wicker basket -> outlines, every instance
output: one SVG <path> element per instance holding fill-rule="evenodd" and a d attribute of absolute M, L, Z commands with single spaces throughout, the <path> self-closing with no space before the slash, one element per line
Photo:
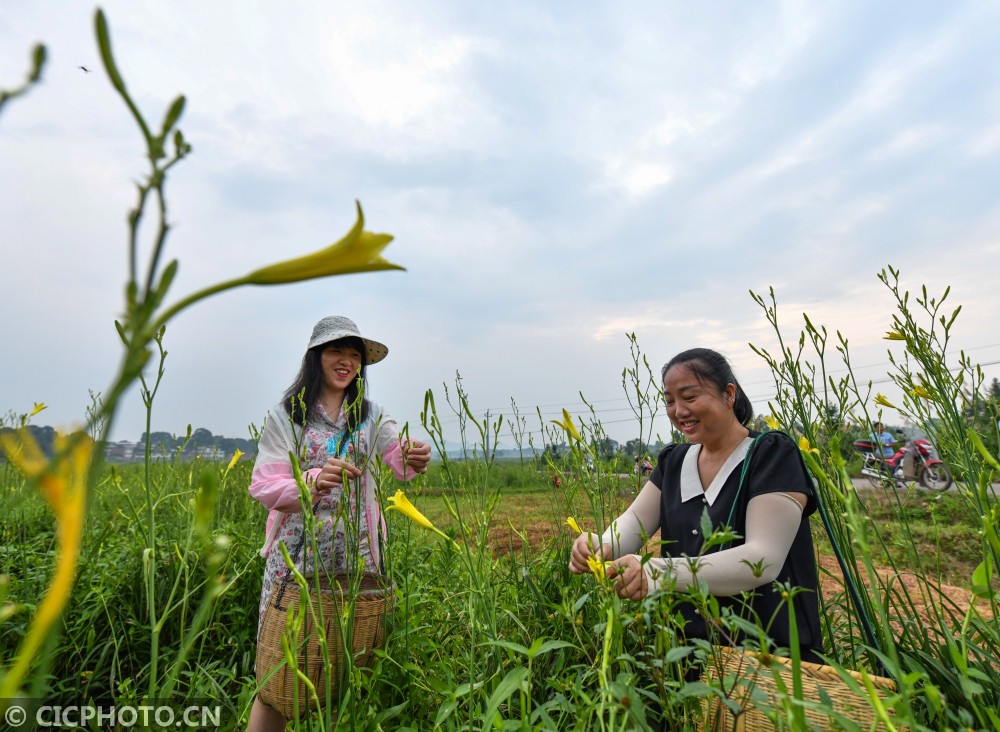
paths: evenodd
<path fill-rule="evenodd" d="M 716 695 L 708 700 L 701 730 L 740 732 L 773 731 L 775 727 L 758 705 L 750 701 L 753 694 L 760 698 L 763 691 L 768 702 L 761 701 L 757 703 L 765 709 L 777 704 L 778 693 L 774 673 L 778 674 L 789 694 L 793 685 L 791 659 L 771 655 L 768 659 L 781 665 L 776 671 L 764 663 L 758 653 L 716 645 L 715 657 L 711 659 L 702 680 L 717 688 L 721 685 L 729 699 L 740 705 L 740 711 L 735 713 Z M 877 716 L 866 699 L 850 688 L 833 667 L 801 661 L 802 697 L 811 700 L 829 699 L 832 707 L 841 716 L 854 722 L 864 729 L 876 729 Z M 805 716 L 810 728 L 825 729 L 842 728 L 823 712 L 806 708 Z M 879 697 L 883 699 L 896 691 L 896 684 L 890 679 L 878 676 L 867 675 Z M 854 671 L 846 671 L 865 689 L 861 674 Z"/>
<path fill-rule="evenodd" d="M 257 643 L 256 671 L 259 687 L 258 698 L 288 719 L 294 718 L 296 714 L 316 706 L 301 678 L 295 688 L 295 674 L 286 662 L 282 641 L 288 613 L 300 607 L 300 589 L 293 581 L 274 588 L 265 610 Z M 299 670 L 307 676 L 316 689 L 322 706 L 326 698 L 326 683 L 332 685 L 330 698 L 337 699 L 339 695 L 339 683 L 344 662 L 344 645 L 341 634 L 341 614 L 345 601 L 343 587 L 348 587 L 348 576 L 335 575 L 333 590 L 323 581 L 320 596 L 311 593 L 313 611 L 303 608 L 304 616 L 296 645 Z M 343 628 L 353 635 L 353 662 L 356 667 L 371 667 L 375 658 L 374 650 L 382 645 L 384 638 L 384 617 L 394 601 L 392 581 L 382 575 L 367 573 L 363 576 L 355 602 L 353 628 Z M 321 631 L 326 639 L 331 668 L 330 679 L 325 675 L 316 622 L 320 617 L 325 628 Z"/>

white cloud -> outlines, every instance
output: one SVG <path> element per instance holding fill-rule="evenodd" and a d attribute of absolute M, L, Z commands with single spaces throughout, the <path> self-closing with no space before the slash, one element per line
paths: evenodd
<path fill-rule="evenodd" d="M 966 150 L 967 154 L 973 157 L 989 156 L 994 155 L 1000 150 L 1000 125 L 994 127 L 988 128 L 978 133 L 966 146 Z"/>
<path fill-rule="evenodd" d="M 889 158 L 914 155 L 927 147 L 944 138 L 948 132 L 940 126 L 936 125 L 923 125 L 904 129 L 893 135 L 885 144 L 869 153 L 867 159 L 871 162 L 880 162 Z"/>
<path fill-rule="evenodd" d="M 673 177 L 673 171 L 669 166 L 652 162 L 630 161 L 619 159 L 609 160 L 606 167 L 606 175 L 609 182 L 615 184 L 630 196 L 635 197 L 643 196 L 653 190 L 668 184 Z"/>
<path fill-rule="evenodd" d="M 965 304 L 955 340 L 996 361 L 991 334 L 1000 312 L 992 274 L 1000 265 L 1000 213 L 989 192 L 1000 165 L 996 117 L 997 81 L 982 60 L 993 57 L 991 6 L 913 6 L 904 23 L 868 3 L 677 6 L 649 3 L 614 9 L 591 6 L 466 6 L 449 2 L 263 6 L 183 0 L 170 4 L 108 0 L 115 50 L 131 90 L 154 121 L 181 90 L 189 97 L 183 125 L 195 154 L 171 173 L 169 256 L 182 260 L 174 296 L 278 258 L 306 252 L 339 237 L 353 220 L 353 199 L 361 199 L 371 227 L 397 235 L 388 255 L 410 270 L 231 294 L 180 318 L 167 333 L 172 355 L 155 428 L 178 432 L 189 422 L 237 435 L 275 400 L 294 370 L 305 331 L 320 316 L 343 311 L 390 341 L 393 356 L 374 375 L 379 398 L 400 418 L 416 421 L 424 391 L 462 371 L 477 406 L 572 404 L 579 391 L 625 409 L 618 376 L 630 359 L 624 333 L 635 331 L 654 368 L 681 349 L 704 344 L 725 351 L 762 400 L 774 389 L 747 342 L 775 346 L 767 322 L 746 293 L 775 286 L 786 332 L 795 333 L 803 312 L 848 336 L 866 376 L 885 370 L 883 335 L 893 304 L 874 274 L 888 261 L 902 268 L 909 288 L 953 286 L 953 300 Z M 0 288 L 19 314 L 4 324 L 0 410 L 46 400 L 51 422 L 66 425 L 81 416 L 88 388 L 103 388 L 118 358 L 112 321 L 121 311 L 126 213 L 143 166 L 139 135 L 100 70 L 91 33 L 91 10 L 67 3 L 17 7 L 0 30 L 0 84 L 20 76 L 35 38 L 49 40 L 52 58 L 43 84 L 5 109 L 0 122 Z M 141 432 L 141 411 L 132 397 L 119 427 L 125 437 Z M 38 336 L 66 332 L 66 345 Z"/>

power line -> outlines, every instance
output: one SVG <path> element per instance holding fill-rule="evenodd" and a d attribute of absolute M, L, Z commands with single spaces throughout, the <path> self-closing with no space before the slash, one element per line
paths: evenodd
<path fill-rule="evenodd" d="M 542 406 L 551 407 L 557 407 L 561 410 L 565 406 L 573 406 L 593 404 L 600 402 L 621 402 L 622 398 L 580 402 L 573 402 L 566 404 L 536 405 L 540 410 Z M 583 415 L 593 415 L 633 411 L 631 406 L 627 407 L 586 410 Z M 629 423 L 638 425 L 639 419 L 633 416 L 632 418 L 611 420 L 599 419 L 602 425 L 624 424 Z M 753 404 L 770 403 L 777 398 L 777 394 L 773 393 L 766 396 L 748 396 Z M 458 415 L 450 414 L 443 416 L 439 415 L 439 420 L 443 426 L 457 424 L 460 419 Z M 659 408 L 647 414 L 651 426 L 657 420 L 669 419 Z M 879 379 L 862 380 L 863 385 L 872 385 L 895 382 L 892 376 Z M 532 429 L 519 434 L 526 436 L 544 436 L 545 433 L 537 429 Z M 538 415 L 534 409 L 528 412 L 522 412 L 518 409 L 519 416 L 528 424 L 529 415 Z M 504 427 L 508 428 L 508 432 L 512 437 L 515 433 L 510 430 L 510 424 L 513 419 L 512 415 L 504 418 Z M 550 416 L 561 416 L 561 411 L 545 411 L 541 413 L 543 419 Z M 1000 360 L 995 360 L 974 365 L 980 367 L 998 365 Z M 961 365 L 949 369 L 952 373 L 962 370 Z M 487 419 L 492 412 L 492 408 L 485 411 Z"/>
<path fill-rule="evenodd" d="M 580 411 L 582 406 L 588 413 L 591 405 L 613 403 L 621 403 L 628 400 L 624 397 L 580 400 L 579 397 L 570 400 L 545 404 L 531 405 L 523 413 L 518 406 L 518 412 L 523 416 L 541 409 L 544 415 L 553 414 L 559 416 L 560 412 L 547 412 L 548 409 L 560 410 L 566 408 L 572 411 Z M 881 363 L 862 366 L 852 366 L 850 371 L 855 372 L 869 368 L 892 366 L 891 362 L 887 361 Z M 618 407 L 592 410 L 596 413 L 606 413 L 616 411 L 630 411 L 630 406 Z M 763 384 L 773 384 L 773 378 L 750 382 L 742 382 L 743 388 Z M 505 407 L 490 406 L 485 411 L 503 414 L 511 408 L 509 404 Z M 959 350 L 965 352 L 1000 346 L 1000 342 Z M 891 376 L 880 379 L 862 379 L 863 383 L 871 382 L 873 384 L 888 383 L 892 381 Z M 849 373 L 847 367 L 825 371 L 828 376 L 835 376 L 839 374 Z M 775 393 L 765 397 L 750 397 L 753 403 L 761 400 L 770 401 L 777 397 Z M 996 360 L 974 364 L 982 367 L 1000 364 L 1000 360 Z M 457 416 L 449 416 L 441 420 L 451 419 L 458 420 Z M 951 371 L 958 371 L 957 367 Z"/>

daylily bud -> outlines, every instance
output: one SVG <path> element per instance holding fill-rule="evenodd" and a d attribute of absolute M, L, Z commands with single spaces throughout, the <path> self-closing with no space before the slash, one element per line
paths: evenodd
<path fill-rule="evenodd" d="M 233 456 L 230 461 L 227 467 L 225 472 L 228 473 L 236 464 L 243 455 L 244 454 L 240 449 L 236 449 Z"/>
<path fill-rule="evenodd" d="M 250 273 L 245 279 L 246 284 L 265 285 L 283 284 L 334 275 L 405 268 L 385 260 L 381 255 L 382 251 L 394 238 L 387 234 L 377 234 L 363 230 L 364 220 L 362 208 L 357 204 L 358 217 L 355 225 L 341 240 L 317 252 L 262 268 Z"/>
<path fill-rule="evenodd" d="M 551 420 L 551 422 L 563 428 L 569 436 L 575 439 L 579 442 L 582 442 L 582 438 L 568 411 L 564 407 L 563 411 L 563 418 L 561 421 L 557 420 Z"/>
<path fill-rule="evenodd" d="M 411 503 L 402 490 L 398 490 L 395 494 L 389 498 L 391 505 L 386 507 L 385 511 L 395 510 L 401 513 L 418 525 L 426 529 L 433 531 L 443 538 L 455 542 L 443 532 L 435 527 L 429 519 L 428 519 Z"/>

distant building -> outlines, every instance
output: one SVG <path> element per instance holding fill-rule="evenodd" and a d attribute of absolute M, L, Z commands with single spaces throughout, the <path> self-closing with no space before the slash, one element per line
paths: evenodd
<path fill-rule="evenodd" d="M 109 462 L 130 462 L 134 460 L 139 459 L 143 456 L 143 447 L 139 444 L 126 441 L 119 441 L 105 443 L 105 459 Z"/>
<path fill-rule="evenodd" d="M 195 456 L 207 461 L 217 461 L 225 459 L 227 457 L 222 449 L 213 445 L 214 446 L 206 446 L 195 448 Z"/>

